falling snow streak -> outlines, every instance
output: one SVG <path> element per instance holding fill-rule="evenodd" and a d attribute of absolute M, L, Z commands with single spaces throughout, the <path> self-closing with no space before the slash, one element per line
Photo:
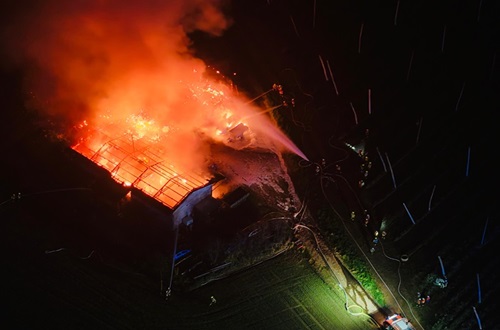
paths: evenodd
<path fill-rule="evenodd" d="M 390 172 L 391 174 L 392 179 L 394 188 L 396 189 L 397 187 L 395 178 L 393 170 L 389 157 L 387 153 L 385 153 L 386 159 L 388 163 Z"/>
<path fill-rule="evenodd" d="M 315 28 L 316 14 L 316 0 L 314 0 L 313 5 L 313 29 Z"/>
<path fill-rule="evenodd" d="M 416 144 L 420 143 L 419 142 L 419 140 L 422 124 L 423 120 L 423 116 L 422 119 L 421 117 L 418 124 L 418 128 L 416 140 Z"/>
<path fill-rule="evenodd" d="M 384 160 L 380 151 L 378 147 L 376 147 L 376 150 L 379 156 L 381 162 L 383 166 L 385 172 L 387 172 L 387 168 Z"/>
<path fill-rule="evenodd" d="M 398 14 L 399 10 L 400 0 L 398 0 L 396 6 L 394 21 L 394 25 L 397 26 L 397 22 Z"/>
<path fill-rule="evenodd" d="M 354 115 L 355 123 L 357 126 L 358 124 L 358 120 L 356 112 L 354 107 L 352 103 L 353 102 L 350 102 L 350 106 Z"/>
<path fill-rule="evenodd" d="M 438 256 L 438 258 L 440 265 L 443 277 L 445 279 L 447 278 L 446 275 L 444 264 L 442 260 L 441 256 Z"/>
<path fill-rule="evenodd" d="M 462 85 L 461 91 L 459 95 L 459 97 L 456 104 L 455 111 L 459 111 L 458 110 L 460 103 L 464 90 L 465 86 L 465 81 Z"/>
<path fill-rule="evenodd" d="M 470 160 L 471 151 L 471 147 L 468 147 L 467 154 L 467 158 L 466 169 L 465 176 L 467 177 L 469 176 Z"/>
<path fill-rule="evenodd" d="M 329 72 L 330 76 L 332 80 L 333 85 L 337 96 L 339 95 L 339 91 L 338 91 L 336 83 L 334 78 L 333 75 L 328 59 L 327 61 L 327 65 Z"/>
<path fill-rule="evenodd" d="M 476 273 L 477 286 L 478 294 L 478 304 L 481 304 L 482 302 L 481 291 L 480 280 L 479 273 Z"/>
<path fill-rule="evenodd" d="M 298 38 L 300 38 L 300 36 L 295 23 L 293 18 L 290 14 L 290 19 L 292 23 L 294 30 Z"/>
<path fill-rule="evenodd" d="M 362 23 L 360 27 L 360 30 L 358 40 L 358 54 L 362 53 L 361 52 L 361 46 L 363 31 L 364 27 L 364 23 Z"/>
<path fill-rule="evenodd" d="M 432 202 L 436 188 L 436 186 L 435 184 L 432 190 L 431 195 L 429 199 L 428 205 L 428 209 L 429 213 L 431 211 L 432 203 Z"/>
<path fill-rule="evenodd" d="M 413 217 L 405 203 L 403 201 L 403 205 L 412 223 L 415 224 L 414 218 Z"/>
<path fill-rule="evenodd" d="M 412 51 L 409 63 L 409 66 L 408 67 L 406 80 L 409 81 L 409 79 L 411 71 L 414 55 L 414 51 Z"/>
<path fill-rule="evenodd" d="M 481 245 L 484 245 L 484 242 L 487 230 L 489 220 L 489 216 L 486 220 L 483 230 L 482 236 L 481 239 Z"/>
<path fill-rule="evenodd" d="M 368 89 L 368 112 L 371 116 L 371 89 Z"/>
<path fill-rule="evenodd" d="M 444 52 L 444 48 L 446 35 L 447 26 L 445 25 L 444 25 L 442 37 L 441 52 Z"/>
<path fill-rule="evenodd" d="M 471 307 L 473 308 L 473 311 L 476 317 L 479 329 L 482 330 L 482 327 L 480 318 L 475 307 Z"/>
<path fill-rule="evenodd" d="M 319 59 L 322 67 L 326 82 L 327 81 L 329 81 L 328 74 L 327 76 L 326 68 L 324 64 L 324 62 L 321 56 L 322 55 L 319 55 Z"/>
<path fill-rule="evenodd" d="M 482 4 L 482 0 L 480 0 L 479 3 L 478 10 L 477 19 L 478 23 L 480 21 L 480 17 Z"/>

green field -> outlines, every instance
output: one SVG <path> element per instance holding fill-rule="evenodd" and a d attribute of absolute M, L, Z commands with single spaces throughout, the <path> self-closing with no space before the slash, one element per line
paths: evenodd
<path fill-rule="evenodd" d="M 186 307 L 191 309 L 190 315 L 179 318 L 177 328 L 183 327 L 191 329 L 368 329 L 372 328 L 367 316 L 351 316 L 344 309 L 344 296 L 339 290 L 330 288 L 320 279 L 302 256 L 298 255 L 293 252 L 289 252 L 252 268 L 219 281 L 213 282 L 177 300 L 185 302 Z M 210 307 L 210 298 L 213 294 L 217 302 Z"/>

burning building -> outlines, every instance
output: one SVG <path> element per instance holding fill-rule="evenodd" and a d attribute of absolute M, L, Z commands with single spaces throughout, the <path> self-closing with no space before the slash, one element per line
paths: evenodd
<path fill-rule="evenodd" d="M 164 222 L 168 222 L 172 213 L 174 226 L 189 222 L 194 206 L 206 197 L 219 197 L 241 184 L 270 185 L 278 191 L 283 190 L 271 176 L 283 173 L 279 157 L 272 157 L 282 150 L 307 158 L 269 118 L 269 110 L 255 104 L 256 98 L 250 100 L 217 70 L 195 57 L 190 34 L 197 31 L 218 37 L 230 25 L 232 20 L 226 18 L 219 1 L 204 1 L 160 2 L 147 0 L 135 3 L 108 1 L 61 2 L 49 0 L 27 10 L 20 11 L 9 27 L 9 35 L 24 36 L 5 40 L 11 63 L 22 64 L 26 69 L 25 89 L 30 97 L 29 106 L 52 118 L 61 119 L 65 124 L 62 132 L 72 149 L 107 172 L 104 186 L 110 186 L 111 176 L 120 192 L 128 190 L 133 197 L 167 209 Z M 235 184 L 226 186 L 222 193 L 213 192 L 216 186 L 215 171 L 224 167 L 222 175 Z M 241 155 L 236 152 L 249 149 L 267 152 Z M 221 159 L 213 155 L 214 149 L 223 154 Z M 275 87 L 269 90 L 279 92 Z"/>
<path fill-rule="evenodd" d="M 198 174 L 193 172 L 189 173 L 182 172 L 166 161 L 162 147 L 147 139 L 137 139 L 127 134 L 111 137 L 98 130 L 93 130 L 88 136 L 75 145 L 73 149 L 109 171 L 114 179 L 125 186 L 134 186 L 173 210 L 190 192 L 206 185 L 210 178 L 206 175 Z"/>
<path fill-rule="evenodd" d="M 73 149 L 108 171 L 119 184 L 136 188 L 170 209 L 177 209 L 190 194 L 212 183 L 210 145 L 222 143 L 233 149 L 256 148 L 267 150 L 287 150 L 306 158 L 265 114 L 268 110 L 262 109 L 237 92 L 229 79 L 194 55 L 190 34 L 196 30 L 216 37 L 231 25 L 231 20 L 225 17 L 222 4 L 217 1 L 203 1 L 122 3 L 114 1 L 69 2 L 62 4 L 56 1 L 43 2 L 32 11 L 22 11 L 10 28 L 10 34 L 24 36 L 7 40 L 8 55 L 14 63 L 26 63 L 30 72 L 25 83 L 31 97 L 30 106 L 51 116 L 62 118 L 76 127 L 76 136 L 69 137 Z"/>
<path fill-rule="evenodd" d="M 233 95 L 230 86 L 221 82 L 205 80 L 197 84 L 184 84 L 185 100 L 189 107 L 196 109 L 188 124 L 168 118 L 165 122 L 154 118 L 145 112 L 124 116 L 102 112 L 91 122 L 85 120 L 76 126 L 73 149 L 109 172 L 114 180 L 126 187 L 133 187 L 159 202 L 171 210 L 182 209 L 181 204 L 194 191 L 204 191 L 203 196 L 211 196 L 211 191 L 203 189 L 215 182 L 213 172 L 210 168 L 211 161 L 208 149 L 210 144 L 221 143 L 234 149 L 253 147 L 265 148 L 269 146 L 258 141 L 258 137 L 248 126 L 247 122 L 263 121 L 263 119 L 248 114 L 250 107 Z M 190 211 L 184 211 L 183 215 L 175 219 L 174 223 L 179 224 Z M 198 202 L 202 197 L 197 197 Z"/>

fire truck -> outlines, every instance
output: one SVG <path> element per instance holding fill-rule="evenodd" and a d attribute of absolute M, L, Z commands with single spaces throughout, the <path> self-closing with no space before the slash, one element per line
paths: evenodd
<path fill-rule="evenodd" d="M 400 314 L 396 313 L 386 318 L 386 319 L 383 324 L 384 328 L 388 330 L 416 330 L 416 329 L 410 322 L 407 318 L 400 315 Z"/>

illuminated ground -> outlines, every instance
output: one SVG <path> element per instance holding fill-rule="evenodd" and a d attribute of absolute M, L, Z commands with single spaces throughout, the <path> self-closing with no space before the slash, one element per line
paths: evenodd
<path fill-rule="evenodd" d="M 244 272 L 206 286 L 194 292 L 196 304 L 204 307 L 205 311 L 199 315 L 193 313 L 192 318 L 186 322 L 188 327 L 201 328 L 215 328 L 268 329 L 376 329 L 370 325 L 367 315 L 357 316 L 352 316 L 345 312 L 343 293 L 338 290 L 328 287 L 315 273 L 301 256 L 293 256 L 294 253 L 287 253 Z M 211 294 L 216 297 L 217 303 L 209 308 L 203 305 L 208 305 Z M 206 317 L 210 317 L 209 323 L 202 320 Z"/>

